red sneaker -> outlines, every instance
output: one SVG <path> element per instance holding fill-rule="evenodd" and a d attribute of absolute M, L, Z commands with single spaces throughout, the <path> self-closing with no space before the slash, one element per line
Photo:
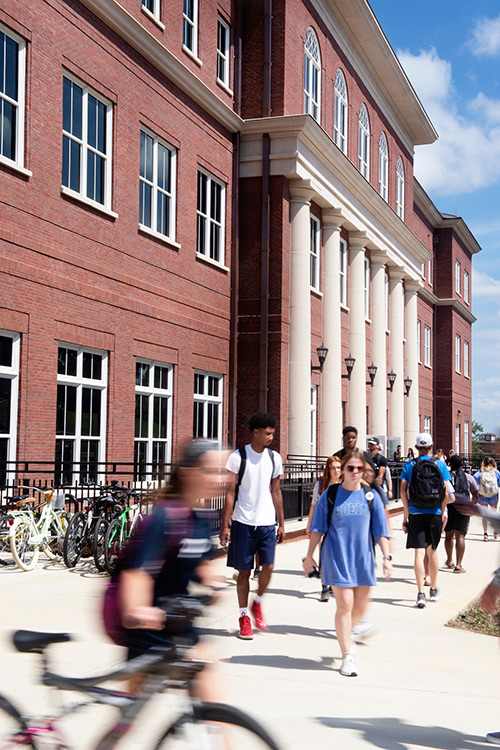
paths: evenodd
<path fill-rule="evenodd" d="M 247 640 L 253 639 L 254 635 L 251 625 L 250 618 L 246 615 L 242 615 L 239 619 L 239 624 L 240 628 L 239 633 L 239 638 Z"/>
<path fill-rule="evenodd" d="M 262 613 L 261 604 L 254 601 L 251 606 L 251 612 L 255 622 L 255 626 L 262 631 L 268 631 L 269 627 L 264 621 Z"/>

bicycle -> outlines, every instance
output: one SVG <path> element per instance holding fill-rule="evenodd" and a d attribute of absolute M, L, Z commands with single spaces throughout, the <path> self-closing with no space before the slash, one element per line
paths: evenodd
<path fill-rule="evenodd" d="M 20 630 L 13 635 L 13 643 L 19 652 L 40 654 L 42 661 L 42 684 L 64 691 L 74 691 L 86 694 L 89 700 L 61 708 L 56 715 L 37 718 L 23 716 L 19 710 L 7 697 L 0 694 L 0 750 L 18 750 L 20 745 L 38 750 L 38 740 L 51 741 L 58 750 L 70 750 L 58 730 L 58 722 L 66 716 L 94 703 L 111 705 L 120 708 L 119 720 L 99 741 L 95 750 L 112 750 L 129 730 L 140 712 L 156 693 L 171 689 L 181 689 L 186 697 L 186 708 L 149 746 L 153 750 L 176 749 L 183 750 L 279 750 L 278 746 L 267 730 L 251 717 L 240 710 L 226 704 L 201 702 L 189 696 L 189 689 L 195 677 L 210 663 L 188 656 L 189 647 L 173 637 L 175 647 L 144 654 L 126 663 L 120 668 L 107 674 L 86 678 L 73 678 L 53 673 L 49 668 L 46 650 L 51 644 L 71 641 L 71 636 L 66 633 L 43 633 Z M 202 614 L 208 601 L 207 597 L 169 597 L 164 607 L 169 619 L 177 622 L 180 629 Z M 123 692 L 99 686 L 109 680 L 123 680 L 135 674 L 147 675 L 137 696 Z"/>
<path fill-rule="evenodd" d="M 116 517 L 109 523 L 105 535 L 103 549 L 106 569 L 109 574 L 113 574 L 115 570 L 118 557 L 120 552 L 134 533 L 139 527 L 144 517 L 139 504 L 125 508 L 118 517 Z"/>
<path fill-rule="evenodd" d="M 36 505 L 37 499 L 31 496 L 21 499 L 18 504 L 23 505 L 33 505 L 32 509 L 11 510 L 8 516 L 10 550 L 15 562 L 19 568 L 25 571 L 32 571 L 38 560 L 40 549 L 44 552 L 49 559 L 54 560 L 62 555 L 63 540 L 68 526 L 69 516 L 68 512 L 62 509 L 54 510 L 53 505 L 54 490 L 50 489 L 43 490 L 36 487 L 27 487 L 28 491 L 38 491 L 45 499 Z M 75 501 L 73 496 L 66 496 Z"/>

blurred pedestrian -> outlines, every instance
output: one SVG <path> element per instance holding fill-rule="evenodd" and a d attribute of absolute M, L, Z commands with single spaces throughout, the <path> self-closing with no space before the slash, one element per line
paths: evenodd
<path fill-rule="evenodd" d="M 492 458 L 487 456 L 483 459 L 480 470 L 474 474 L 474 478 L 478 485 L 478 503 L 484 506 L 488 506 L 497 511 L 498 501 L 498 489 L 500 486 L 500 472 L 498 471 L 496 461 Z M 482 522 L 484 535 L 483 536 L 484 541 L 488 541 L 488 519 L 483 515 Z M 496 528 L 494 528 L 494 538 L 497 539 L 498 535 Z"/>

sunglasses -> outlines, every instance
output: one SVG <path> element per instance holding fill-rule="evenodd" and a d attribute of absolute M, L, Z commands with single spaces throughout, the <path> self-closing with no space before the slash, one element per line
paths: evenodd
<path fill-rule="evenodd" d="M 363 472 L 363 467 L 357 466 L 348 465 L 345 467 L 347 470 L 347 471 L 352 473 L 355 472 Z"/>

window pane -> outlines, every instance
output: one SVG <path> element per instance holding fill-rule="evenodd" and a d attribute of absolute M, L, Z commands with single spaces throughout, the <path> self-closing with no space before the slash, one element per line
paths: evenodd
<path fill-rule="evenodd" d="M 194 378 L 194 393 L 200 395 L 204 394 L 204 376 L 201 374 L 195 373 Z"/>
<path fill-rule="evenodd" d="M 96 389 L 92 389 L 91 416 L 91 436 L 100 436 L 101 430 L 100 428 L 101 424 L 100 416 L 101 412 L 101 391 Z"/>
<path fill-rule="evenodd" d="M 92 389 L 88 388 L 82 388 L 82 403 L 81 426 L 81 434 L 88 436 L 92 433 L 90 431 L 91 427 L 91 409 Z"/>
<path fill-rule="evenodd" d="M 142 362 L 136 362 L 136 385 L 147 387 L 149 386 L 150 378 L 150 364 Z"/>
<path fill-rule="evenodd" d="M 63 129 L 77 138 L 82 139 L 82 115 L 83 89 L 65 77 L 63 80 Z"/>
<path fill-rule="evenodd" d="M 208 393 L 210 396 L 219 397 L 219 378 L 211 376 L 209 376 L 208 381 Z"/>
<path fill-rule="evenodd" d="M 153 442 L 153 470 L 152 479 L 164 479 L 166 473 L 165 469 L 166 465 L 166 442 Z"/>
<path fill-rule="evenodd" d="M 155 366 L 154 379 L 154 387 L 160 389 L 164 390 L 168 390 L 168 372 L 169 372 L 167 367 L 162 367 L 157 365 Z"/>
<path fill-rule="evenodd" d="M 204 407 L 203 403 L 195 402 L 194 405 L 193 435 L 193 437 L 204 437 L 204 417 L 203 410 L 204 412 Z"/>
<path fill-rule="evenodd" d="M 210 224 L 210 259 L 218 261 L 220 257 L 220 227 L 212 221 Z"/>
<path fill-rule="evenodd" d="M 153 177 L 153 138 L 141 131 L 140 146 L 140 175 L 152 183 Z"/>
<path fill-rule="evenodd" d="M 208 405 L 208 417 L 207 438 L 212 439 L 218 439 L 218 425 L 219 405 L 210 403 Z"/>
<path fill-rule="evenodd" d="M 170 232 L 168 217 L 168 197 L 163 193 L 157 192 L 157 223 L 156 230 L 163 235 L 168 236 Z"/>
<path fill-rule="evenodd" d="M 55 461 L 56 467 L 54 481 L 55 486 L 72 483 L 73 479 L 74 442 L 75 441 L 58 439 L 56 440 L 55 457 Z"/>
<path fill-rule="evenodd" d="M 0 441 L 0 487 L 3 488 L 7 486 L 7 465 L 6 465 L 8 454 L 8 450 L 9 440 L 3 437 Z"/>
<path fill-rule="evenodd" d="M 56 434 L 61 435 L 65 433 L 66 388 L 66 386 L 58 385 L 57 388 L 57 395 L 56 418 Z"/>
<path fill-rule="evenodd" d="M 170 151 L 162 145 L 158 143 L 157 150 L 157 183 L 159 187 L 168 192 L 170 192 Z"/>
<path fill-rule="evenodd" d="M 81 445 L 80 468 L 80 472 L 81 478 L 85 478 L 91 481 L 97 481 L 98 475 L 98 469 L 99 441 L 87 440 L 82 440 Z"/>
<path fill-rule="evenodd" d="M 197 230 L 197 252 L 201 254 L 205 254 L 205 220 L 203 216 L 198 215 Z"/>
<path fill-rule="evenodd" d="M 153 412 L 153 438 L 159 438 L 166 439 L 167 435 L 167 416 L 168 400 L 155 395 L 154 399 Z"/>
<path fill-rule="evenodd" d="M 208 178 L 202 173 L 198 171 L 198 210 L 206 214 L 207 192 L 207 184 Z"/>
<path fill-rule="evenodd" d="M 13 341 L 11 337 L 4 336 L 0 336 L 0 366 L 7 367 L 12 367 L 12 351 Z"/>
<path fill-rule="evenodd" d="M 146 472 L 147 470 L 146 466 L 147 456 L 147 442 L 135 441 L 134 446 L 134 475 L 135 481 L 144 481 L 147 476 Z"/>
<path fill-rule="evenodd" d="M 1 154 L 10 160 L 15 160 L 16 152 L 17 110 L 15 106 L 1 98 L 0 103 L 0 132 Z"/>
<path fill-rule="evenodd" d="M 11 380 L 7 378 L 0 378 L 0 434 L 10 434 L 11 403 Z"/>

